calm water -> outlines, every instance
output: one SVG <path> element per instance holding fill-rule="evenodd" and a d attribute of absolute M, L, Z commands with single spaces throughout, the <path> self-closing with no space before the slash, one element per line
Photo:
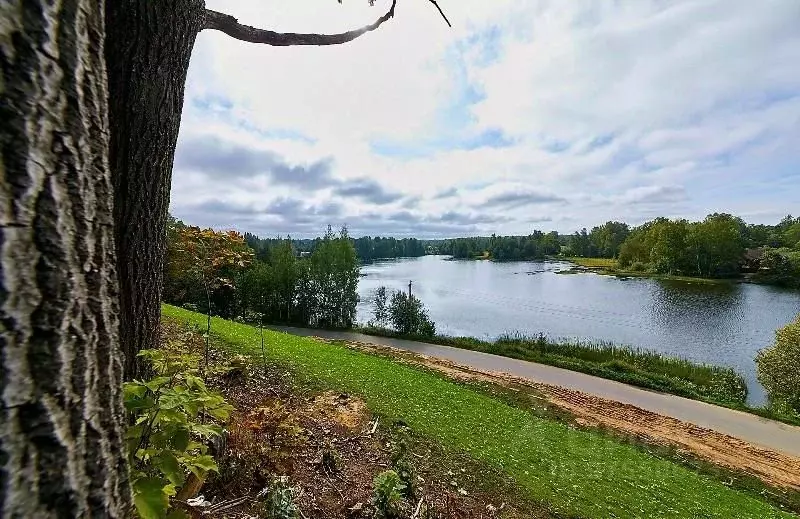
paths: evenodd
<path fill-rule="evenodd" d="M 413 292 L 425 303 L 440 333 L 493 339 L 504 332 L 544 333 L 550 337 L 605 341 L 651 349 L 697 361 L 734 367 L 746 376 L 750 390 L 750 403 L 763 404 L 764 394 L 756 379 L 753 357 L 757 351 L 771 343 L 775 329 L 792 320 L 800 311 L 800 293 L 757 285 L 713 285 L 643 279 L 622 280 L 593 274 L 559 275 L 554 273 L 570 266 L 564 263 L 538 262 L 495 263 L 486 261 L 446 261 L 443 256 L 427 256 L 420 258 L 384 261 L 364 266 L 359 286 L 361 301 L 358 308 L 359 321 L 366 322 L 371 316 L 370 300 L 377 286 L 406 290 L 409 279 L 413 281 Z"/>

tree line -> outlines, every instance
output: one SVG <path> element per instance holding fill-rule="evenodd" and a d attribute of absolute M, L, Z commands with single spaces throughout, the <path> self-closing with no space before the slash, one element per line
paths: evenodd
<path fill-rule="evenodd" d="M 253 321 L 320 327 L 347 328 L 355 324 L 359 263 L 352 240 L 344 226 L 337 234 L 329 227 L 324 236 L 316 240 L 315 248 L 308 256 L 300 257 L 291 239 L 276 240 L 266 249 L 252 249 L 246 237 L 232 231 L 222 232 L 189 226 L 174 218 L 169 219 L 168 230 L 164 301 L 226 318 L 241 317 Z"/>
<path fill-rule="evenodd" d="M 494 234 L 488 237 L 480 237 L 460 238 L 429 242 L 431 248 L 435 248 L 439 254 L 449 255 L 457 259 L 470 259 L 484 257 L 502 261 L 527 260 L 540 260 L 560 253 L 561 247 L 560 236 L 554 231 L 546 234 L 538 230 L 527 236 L 498 236 Z"/>
<path fill-rule="evenodd" d="M 426 254 L 425 243 L 421 240 L 414 238 L 375 237 L 366 236 L 358 238 L 350 238 L 356 252 L 358 260 L 364 264 L 375 260 L 408 257 L 419 257 Z M 263 261 L 268 259 L 272 249 L 283 246 L 284 242 L 288 241 L 297 253 L 313 253 L 325 239 L 318 237 L 311 239 L 294 239 L 289 236 L 285 238 L 262 238 L 250 233 L 245 233 L 244 238 L 248 246 L 253 249 L 257 258 Z"/>
<path fill-rule="evenodd" d="M 646 270 L 660 273 L 712 278 L 736 277 L 744 272 L 752 271 L 758 281 L 796 287 L 800 278 L 800 242 L 797 238 L 800 233 L 800 218 L 796 219 L 789 216 L 774 226 L 748 225 L 740 218 L 727 214 L 715 213 L 698 222 L 679 219 L 658 218 L 634 229 L 620 247 L 618 258 L 620 267 L 635 270 Z"/>
<path fill-rule="evenodd" d="M 491 259 L 499 261 L 540 260 L 550 257 L 580 257 L 617 259 L 621 268 L 637 271 L 711 278 L 735 277 L 748 272 L 753 274 L 753 279 L 763 283 L 800 288 L 800 219 L 789 215 L 775 225 L 749 224 L 739 217 L 724 213 L 715 213 L 696 223 L 685 219 L 671 219 L 660 217 L 636 227 L 617 221 L 609 221 L 588 231 L 584 228 L 570 235 L 560 235 L 554 231 L 547 233 L 538 230 L 526 236 L 491 236 L 422 241 L 426 250 L 460 259 Z"/>

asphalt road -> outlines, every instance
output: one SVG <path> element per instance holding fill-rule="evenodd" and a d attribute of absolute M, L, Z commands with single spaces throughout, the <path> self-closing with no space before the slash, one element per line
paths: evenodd
<path fill-rule="evenodd" d="M 286 327 L 272 327 L 276 330 L 303 336 L 315 336 L 389 346 L 447 360 L 482 370 L 505 372 L 523 378 L 580 391 L 608 399 L 622 402 L 710 429 L 777 451 L 800 457 L 800 427 L 792 426 L 747 413 L 668 394 L 654 392 L 617 382 L 555 367 L 457 348 L 412 341 L 372 336 L 357 333 Z"/>

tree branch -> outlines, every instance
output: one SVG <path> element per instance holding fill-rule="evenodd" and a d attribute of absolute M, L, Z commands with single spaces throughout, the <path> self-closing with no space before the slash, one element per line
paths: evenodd
<path fill-rule="evenodd" d="M 449 27 L 452 28 L 452 26 L 445 14 L 441 8 L 438 4 L 436 0 L 429 0 L 437 9 Z"/>
<path fill-rule="evenodd" d="M 278 46 L 299 46 L 303 45 L 314 46 L 339 45 L 353 40 L 364 34 L 373 31 L 394 16 L 397 0 L 393 0 L 389 11 L 372 24 L 359 29 L 343 33 L 330 35 L 314 34 L 279 33 L 240 24 L 235 17 L 206 8 L 204 29 L 218 30 L 236 39 L 248 42 Z M 430 0 L 435 4 L 435 0 Z"/>

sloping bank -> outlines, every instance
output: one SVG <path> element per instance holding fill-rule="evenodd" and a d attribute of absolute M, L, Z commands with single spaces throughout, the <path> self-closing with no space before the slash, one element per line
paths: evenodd
<path fill-rule="evenodd" d="M 384 328 L 362 327 L 355 330 L 364 334 L 409 340 L 455 347 L 563 368 L 644 388 L 744 410 L 747 396 L 747 386 L 743 376 L 731 368 L 697 363 L 685 359 L 666 356 L 657 352 L 605 343 L 553 342 L 544 336 L 528 337 L 521 335 L 505 335 L 492 342 L 471 337 L 461 337 L 441 335 L 430 337 L 403 335 Z"/>
<path fill-rule="evenodd" d="M 727 518 L 757 519 L 793 517 L 748 494 L 728 488 L 720 482 L 592 432 L 578 431 L 561 424 L 542 419 L 431 373 L 382 358 L 350 350 L 344 347 L 266 330 L 267 356 L 307 376 L 312 377 L 336 389 L 356 394 L 365 400 L 372 411 L 390 419 L 403 420 L 416 431 L 438 441 L 444 446 L 466 452 L 475 458 L 504 470 L 524 489 L 554 512 L 566 516 L 636 518 Z M 258 328 L 214 318 L 212 330 L 219 338 L 246 353 L 261 355 Z M 205 316 L 174 307 L 164 306 L 164 315 L 200 326 L 205 326 Z"/>

